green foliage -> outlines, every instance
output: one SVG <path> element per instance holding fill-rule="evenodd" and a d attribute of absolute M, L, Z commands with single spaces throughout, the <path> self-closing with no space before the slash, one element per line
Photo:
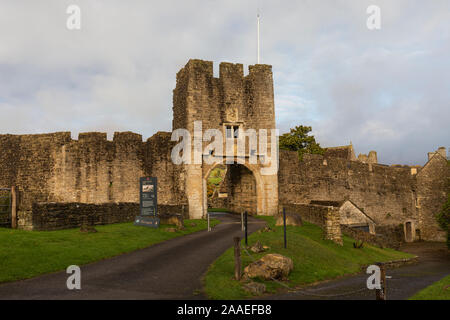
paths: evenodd
<path fill-rule="evenodd" d="M 300 160 L 302 159 L 304 154 L 324 154 L 325 149 L 321 148 L 319 143 L 316 142 L 314 136 L 308 134 L 313 130 L 310 126 L 303 126 L 301 125 L 291 129 L 289 133 L 284 134 L 280 136 L 279 141 L 279 145 L 280 149 L 293 151 L 297 151 L 299 156 Z"/>
<path fill-rule="evenodd" d="M 410 298 L 410 300 L 450 300 L 450 276 L 447 276 L 439 281 L 420 291 Z"/>
<path fill-rule="evenodd" d="M 289 280 L 285 283 L 292 288 L 349 274 L 360 272 L 361 266 L 380 262 L 412 257 L 412 255 L 390 249 L 383 249 L 366 244 L 356 251 L 353 246 L 355 240 L 343 235 L 344 246 L 340 246 L 331 241 L 323 239 L 323 232 L 318 226 L 304 222 L 303 227 L 287 226 L 287 249 L 284 248 L 283 227 L 275 227 L 275 217 L 261 217 L 257 218 L 264 219 L 275 232 L 253 233 L 248 238 L 250 246 L 258 241 L 270 247 L 266 252 L 252 255 L 256 260 L 269 253 L 278 253 L 291 258 L 294 264 L 294 269 L 289 276 Z M 208 296 L 213 299 L 243 299 L 252 297 L 242 289 L 242 283 L 233 279 L 234 273 L 234 249 L 230 248 L 211 265 L 204 279 L 205 291 Z M 283 288 L 275 282 L 258 280 L 265 283 L 268 293 L 274 293 Z M 254 261 L 242 250 L 241 257 L 243 268 Z"/>
<path fill-rule="evenodd" d="M 224 167 L 218 167 L 214 168 L 210 173 L 207 180 L 207 197 L 212 197 L 215 191 L 220 185 L 224 178 L 226 170 Z"/>
<path fill-rule="evenodd" d="M 131 223 L 124 223 L 96 226 L 98 233 L 82 233 L 77 229 L 70 229 L 54 231 L 29 231 L 4 228 L 0 228 L 0 283 L 28 278 L 47 273 L 63 270 L 69 265 L 81 265 L 150 246 L 160 242 L 202 230 L 207 229 L 207 222 L 203 220 L 185 220 L 185 229 L 172 233 L 165 231 L 168 225 L 162 225 L 157 229 L 140 226 L 135 226 Z M 215 219 L 211 219 L 212 227 L 220 222 Z M 195 226 L 190 224 L 195 221 Z"/>
<path fill-rule="evenodd" d="M 447 231 L 447 245 L 450 250 L 450 194 L 449 192 L 447 196 L 447 200 L 444 204 L 442 209 L 440 213 L 437 214 L 437 221 L 439 225 L 443 230 Z"/>

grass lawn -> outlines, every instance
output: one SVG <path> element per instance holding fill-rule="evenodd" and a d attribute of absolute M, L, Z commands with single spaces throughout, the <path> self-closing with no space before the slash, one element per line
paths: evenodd
<path fill-rule="evenodd" d="M 450 274 L 437 282 L 420 291 L 410 298 L 410 300 L 450 300 Z"/>
<path fill-rule="evenodd" d="M 344 246 L 339 246 L 331 241 L 322 239 L 322 230 L 317 226 L 306 223 L 301 227 L 287 226 L 287 249 L 284 249 L 283 231 L 282 227 L 275 227 L 275 217 L 260 217 L 268 222 L 269 226 L 276 232 L 254 233 L 249 236 L 249 245 L 254 244 L 257 240 L 271 248 L 262 254 L 252 254 L 256 260 L 268 253 L 278 253 L 291 258 L 294 263 L 294 269 L 291 273 L 286 283 L 290 288 L 298 286 L 349 274 L 361 272 L 361 266 L 373 263 L 412 257 L 413 255 L 389 249 L 383 249 L 365 244 L 363 249 L 353 249 L 353 239 L 344 235 Z M 228 250 L 211 265 L 204 279 L 205 292 L 211 299 L 243 299 L 252 297 L 242 289 L 241 283 L 232 279 L 234 275 L 234 259 L 233 248 Z M 259 281 L 265 283 L 269 293 L 274 293 L 281 288 L 280 284 L 269 281 Z M 242 260 L 243 268 L 253 261 L 242 250 Z"/>
<path fill-rule="evenodd" d="M 185 230 L 170 233 L 164 230 L 170 226 L 162 225 L 157 229 L 140 226 L 135 226 L 131 223 L 124 223 L 96 226 L 98 233 L 81 233 L 78 228 L 54 231 L 29 231 L 0 228 L 0 282 L 5 282 L 28 278 L 47 273 L 63 270 L 70 265 L 81 265 L 150 246 L 160 242 L 202 230 L 207 229 L 207 222 L 203 220 L 185 220 Z M 219 220 L 211 219 L 211 226 L 218 224 Z M 195 222 L 195 226 L 190 225 Z"/>

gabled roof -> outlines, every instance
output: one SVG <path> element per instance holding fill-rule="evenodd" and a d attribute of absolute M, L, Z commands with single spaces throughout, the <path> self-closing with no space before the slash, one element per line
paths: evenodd
<path fill-rule="evenodd" d="M 417 175 L 419 176 L 422 171 L 432 162 L 430 161 L 439 160 L 440 157 L 440 159 L 443 160 L 447 162 L 448 160 L 439 153 L 437 152 L 433 154 L 433 155 L 420 170 L 419 169 Z"/>
<path fill-rule="evenodd" d="M 365 216 L 374 223 L 376 222 L 369 216 L 359 207 L 353 202 L 351 200 L 345 199 L 347 200 L 334 201 L 336 200 L 310 200 L 310 204 L 315 205 L 330 206 L 339 208 L 348 201 L 349 202 L 355 207 Z"/>

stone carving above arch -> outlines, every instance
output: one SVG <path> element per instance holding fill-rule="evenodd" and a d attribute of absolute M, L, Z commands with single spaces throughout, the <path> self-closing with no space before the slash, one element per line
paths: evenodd
<path fill-rule="evenodd" d="M 238 108 L 234 107 L 230 107 L 226 109 L 226 122 L 238 122 Z"/>

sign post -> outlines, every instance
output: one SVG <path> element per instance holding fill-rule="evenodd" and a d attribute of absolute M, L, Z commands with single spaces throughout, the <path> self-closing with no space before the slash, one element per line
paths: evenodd
<path fill-rule="evenodd" d="M 157 177 L 140 177 L 140 214 L 136 217 L 134 225 L 137 225 L 151 227 L 155 228 L 159 227 L 160 220 L 157 216 Z"/>

